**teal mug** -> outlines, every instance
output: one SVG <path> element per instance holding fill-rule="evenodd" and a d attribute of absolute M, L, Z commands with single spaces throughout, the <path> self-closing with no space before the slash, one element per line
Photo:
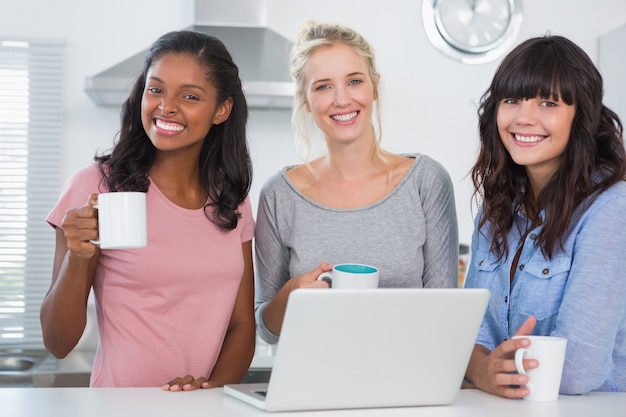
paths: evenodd
<path fill-rule="evenodd" d="M 368 265 L 353 263 L 336 264 L 331 271 L 322 273 L 317 279 L 326 281 L 330 287 L 337 289 L 367 289 L 378 288 L 379 280 L 379 272 L 378 268 Z"/>

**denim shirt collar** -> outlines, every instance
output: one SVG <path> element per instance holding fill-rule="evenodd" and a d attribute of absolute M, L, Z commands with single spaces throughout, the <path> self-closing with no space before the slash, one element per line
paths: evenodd
<path fill-rule="evenodd" d="M 513 213 L 521 219 L 526 220 L 524 221 L 529 221 L 529 219 L 526 213 L 524 204 L 523 203 L 519 198 L 515 198 L 513 202 Z M 539 217 L 541 218 L 542 224 L 545 220 L 545 210 L 542 209 L 539 213 Z"/>

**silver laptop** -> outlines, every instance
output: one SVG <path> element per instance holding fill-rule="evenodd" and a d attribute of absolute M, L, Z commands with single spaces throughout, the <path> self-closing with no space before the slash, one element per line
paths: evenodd
<path fill-rule="evenodd" d="M 445 405 L 453 402 L 460 388 L 473 346 L 491 293 L 484 289 L 384 289 L 353 290 L 299 289 L 290 294 L 269 382 L 225 385 L 224 393 L 267 411 L 292 411 L 361 408 Z"/>

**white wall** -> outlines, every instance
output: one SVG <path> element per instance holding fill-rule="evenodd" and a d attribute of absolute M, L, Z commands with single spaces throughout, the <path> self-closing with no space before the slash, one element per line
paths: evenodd
<path fill-rule="evenodd" d="M 626 53 L 624 53 L 626 42 L 626 23 L 624 25 L 602 36 L 599 41 L 599 66 L 605 81 L 605 103 L 621 116 L 622 122 L 626 122 Z"/>
<path fill-rule="evenodd" d="M 423 152 L 442 162 L 455 182 L 461 241 L 469 242 L 472 228 L 472 214 L 470 210 L 471 186 L 465 177 L 473 161 L 477 149 L 476 102 L 489 83 L 497 63 L 468 66 L 459 64 L 440 54 L 429 44 L 422 28 L 421 0 L 390 0 L 365 2 L 361 0 L 312 0 L 308 2 L 289 0 L 264 0 L 268 12 L 262 18 L 269 27 L 292 39 L 306 19 L 343 23 L 363 32 L 375 48 L 383 83 L 383 145 L 390 150 L 401 152 Z M 92 159 L 94 152 L 110 148 L 119 123 L 119 109 L 96 107 L 83 92 L 84 77 L 93 75 L 142 50 L 165 31 L 185 28 L 194 22 L 194 1 L 132 0 L 108 0 L 97 3 L 80 0 L 24 0 L 16 1 L 2 0 L 0 11 L 0 35 L 61 38 L 67 41 L 65 105 L 66 123 L 64 142 L 63 178 Z M 598 63 L 598 37 L 626 24 L 626 3 L 622 0 L 523 0 L 524 20 L 520 40 L 549 31 L 570 37 L 589 53 L 594 61 Z M 250 138 L 255 167 L 255 180 L 252 192 L 253 202 L 257 198 L 260 185 L 282 165 L 299 162 L 294 153 L 288 111 L 254 110 L 250 120 Z M 225 8 L 233 8 L 233 2 L 208 0 L 213 3 L 218 17 Z"/>

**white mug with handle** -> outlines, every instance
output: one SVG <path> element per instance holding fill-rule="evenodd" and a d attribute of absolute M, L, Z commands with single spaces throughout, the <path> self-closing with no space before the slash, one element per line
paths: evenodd
<path fill-rule="evenodd" d="M 528 375 L 529 381 L 526 386 L 531 393 L 523 399 L 533 401 L 554 401 L 558 398 L 564 363 L 567 343 L 567 339 L 559 337 L 549 336 L 534 336 L 514 336 L 513 339 L 528 338 L 531 343 L 529 347 L 517 349 L 515 353 L 515 364 L 518 373 Z M 525 371 L 523 364 L 523 359 L 536 359 L 539 363 L 539 367 Z"/>
<path fill-rule="evenodd" d="M 128 249 L 145 247 L 147 243 L 147 226 L 146 193 L 142 192 L 109 192 L 98 194 L 98 203 L 94 207 L 98 209 L 98 225 L 99 239 L 90 241 L 100 246 L 101 249 Z"/>

